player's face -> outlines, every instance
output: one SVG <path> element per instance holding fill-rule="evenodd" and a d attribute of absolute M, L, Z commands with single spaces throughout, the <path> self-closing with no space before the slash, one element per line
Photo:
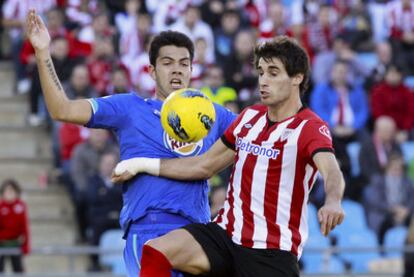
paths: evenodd
<path fill-rule="evenodd" d="M 298 90 L 301 79 L 297 77 L 289 77 L 283 64 L 280 60 L 276 58 L 266 61 L 262 58 L 260 58 L 258 64 L 259 84 L 260 96 L 262 103 L 270 107 L 277 106 L 286 101 L 292 96 L 295 85 Z"/>
<path fill-rule="evenodd" d="M 170 46 L 165 46 L 160 48 L 155 67 L 150 64 L 150 73 L 156 84 L 156 89 L 157 97 L 162 100 L 166 98 L 170 93 L 176 90 L 188 87 L 190 81 L 192 68 L 189 51 L 183 47 L 177 47 L 172 45 Z"/>

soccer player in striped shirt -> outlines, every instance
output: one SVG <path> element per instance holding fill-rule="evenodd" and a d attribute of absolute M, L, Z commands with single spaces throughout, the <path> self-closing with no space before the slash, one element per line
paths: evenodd
<path fill-rule="evenodd" d="M 143 250 L 141 276 L 169 276 L 169 269 L 174 268 L 192 274 L 205 274 L 209 276 L 299 276 L 298 261 L 308 236 L 307 215 L 307 205 L 309 193 L 319 170 L 324 180 L 326 193 L 325 203 L 318 212 L 322 234 L 326 235 L 343 220 L 344 214 L 341 204 L 344 187 L 344 180 L 333 152 L 332 142 L 328 127 L 316 114 L 301 104 L 300 93 L 306 91 L 309 74 L 309 60 L 304 50 L 294 41 L 286 37 L 279 37 L 257 46 L 255 50 L 255 62 L 259 75 L 260 96 L 263 105 L 256 105 L 245 109 L 210 150 L 201 156 L 174 160 L 151 160 L 139 158 L 121 162 L 115 170 L 114 180 L 118 181 L 140 172 L 150 172 L 157 175 L 184 180 L 206 179 L 234 162 L 234 166 L 224 206 L 212 224 L 191 224 L 146 243 Z"/>

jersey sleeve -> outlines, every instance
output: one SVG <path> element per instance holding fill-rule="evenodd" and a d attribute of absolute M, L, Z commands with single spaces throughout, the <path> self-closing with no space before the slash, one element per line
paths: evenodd
<path fill-rule="evenodd" d="M 226 130 L 236 118 L 238 116 L 237 115 L 220 105 L 216 104 L 213 105 L 215 105 L 216 113 L 216 120 L 219 125 L 218 127 L 219 132 L 219 136 L 223 135 Z"/>
<path fill-rule="evenodd" d="M 126 95 L 114 95 L 98 98 L 93 98 L 86 100 L 90 103 L 92 110 L 92 115 L 90 121 L 84 126 L 91 128 L 117 129 L 124 124 L 125 124 L 127 116 L 127 105 L 124 103 L 127 103 Z"/>
<path fill-rule="evenodd" d="M 332 142 L 332 138 L 328 127 L 326 123 L 322 121 L 309 121 L 305 126 L 302 135 L 301 141 L 303 146 L 303 150 L 309 157 L 313 157 L 316 153 L 321 152 L 334 152 L 334 150 Z"/>
<path fill-rule="evenodd" d="M 235 130 L 241 121 L 246 110 L 245 110 L 234 120 L 224 133 L 222 137 L 221 138 L 222 142 L 229 148 L 234 150 L 235 149 L 235 145 L 236 137 L 234 133 Z"/>

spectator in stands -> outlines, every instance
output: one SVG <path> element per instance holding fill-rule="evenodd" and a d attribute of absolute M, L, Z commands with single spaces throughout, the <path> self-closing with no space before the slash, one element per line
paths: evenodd
<path fill-rule="evenodd" d="M 87 234 L 88 240 L 91 245 L 98 246 L 102 234 L 107 230 L 120 228 L 119 221 L 119 216 L 122 206 L 122 186 L 114 185 L 111 181 L 111 175 L 119 159 L 117 152 L 106 152 L 100 157 L 99 166 L 99 171 L 89 178 L 88 185 L 86 191 L 87 215 Z M 98 259 L 98 255 L 92 255 L 91 260 L 92 262 L 91 271 L 99 271 L 100 267 Z"/>
<path fill-rule="evenodd" d="M 57 75 L 63 82 L 69 79 L 70 76 L 75 65 L 82 61 L 80 59 L 68 57 L 69 51 L 69 47 L 68 42 L 66 38 L 62 36 L 57 36 L 52 39 L 51 46 L 51 53 L 52 59 Z M 40 84 L 40 80 L 38 76 L 37 67 L 33 73 L 33 78 L 31 87 L 30 92 L 30 109 L 29 124 L 33 126 L 37 126 L 41 124 L 46 118 L 45 111 L 39 111 L 39 103 L 43 101 L 42 90 Z"/>
<path fill-rule="evenodd" d="M 220 26 L 216 29 L 214 33 L 215 46 L 216 64 L 224 65 L 226 60 L 227 60 L 233 51 L 233 42 L 237 33 L 240 29 L 241 23 L 240 15 L 240 11 L 236 10 L 225 10 L 221 18 L 220 22 Z"/>
<path fill-rule="evenodd" d="M 124 3 L 124 11 L 116 14 L 115 17 L 115 24 L 121 36 L 128 33 L 132 30 L 135 29 L 139 11 L 141 6 L 141 1 L 137 0 L 125 0 Z"/>
<path fill-rule="evenodd" d="M 398 130 L 397 138 L 399 142 L 403 142 L 407 140 L 409 135 L 409 131 L 414 127 L 414 116 L 412 112 L 414 109 L 414 97 L 407 86 L 404 85 L 403 80 L 404 74 L 403 76 L 402 68 L 395 64 L 391 64 L 387 67 L 384 80 L 377 85 L 373 87 L 371 94 L 371 109 L 373 118 L 375 119 L 382 115 L 387 115 L 393 118 L 397 126 Z"/>
<path fill-rule="evenodd" d="M 405 74 L 414 75 L 414 69 L 412 65 L 414 64 L 414 2 L 411 0 L 396 0 L 388 4 L 387 10 L 388 14 L 387 17 L 390 30 L 390 40 L 393 47 L 393 51 L 396 55 L 396 59 L 398 63 L 404 66 Z"/>
<path fill-rule="evenodd" d="M 79 33 L 78 38 L 81 42 L 87 43 L 93 45 L 97 38 L 107 38 L 111 39 L 115 33 L 115 28 L 109 24 L 109 20 L 108 16 L 105 12 L 101 12 L 94 16 L 93 19 L 92 24 L 86 26 L 81 29 Z"/>
<path fill-rule="evenodd" d="M 198 88 L 199 88 L 203 85 L 202 81 L 207 71 L 211 65 L 207 58 L 208 52 L 207 54 L 208 47 L 205 38 L 201 37 L 195 39 L 194 46 L 195 47 L 194 52 L 194 58 L 191 79 L 191 87 Z"/>
<path fill-rule="evenodd" d="M 322 4 L 323 4 L 321 0 L 297 0 L 292 3 L 291 8 L 291 21 L 293 25 L 303 25 L 308 24 L 308 23 L 317 21 L 318 15 L 319 10 Z"/>
<path fill-rule="evenodd" d="M 173 0 L 147 0 L 146 5 L 149 11 L 153 13 L 154 28 L 154 32 L 159 32 L 164 31 L 168 29 L 170 25 L 177 21 L 180 17 L 184 16 L 184 14 L 188 6 L 191 2 L 191 0 L 179 0 L 181 1 Z"/>
<path fill-rule="evenodd" d="M 371 39 L 372 35 L 371 28 L 371 23 L 370 19 L 365 3 L 361 0 L 355 0 L 350 4 L 350 9 L 348 13 L 340 20 L 341 32 L 349 38 L 351 49 L 357 52 L 371 51 L 373 48 L 373 44 Z"/>
<path fill-rule="evenodd" d="M 363 136 L 364 130 L 369 114 L 369 110 L 365 92 L 362 87 L 348 82 L 347 78 L 348 74 L 349 66 L 347 61 L 337 60 L 333 67 L 331 75 L 330 82 L 326 83 L 317 83 L 311 95 L 310 104 L 311 108 L 325 121 L 329 124 L 331 131 L 337 158 L 340 162 L 341 168 L 346 176 L 350 176 L 350 163 L 346 148 L 348 143 L 359 139 Z"/>
<path fill-rule="evenodd" d="M 119 67 L 112 69 L 111 76 L 111 81 L 108 87 L 106 94 L 109 95 L 124 93 L 130 92 L 131 91 L 131 87 L 129 78 L 128 73 L 125 69 L 126 68 Z"/>
<path fill-rule="evenodd" d="M 403 154 L 400 146 L 396 140 L 396 136 L 397 130 L 395 122 L 390 116 L 381 116 L 376 119 L 372 136 L 366 139 L 362 142 L 359 154 L 359 160 L 362 178 L 365 184 L 369 183 L 372 176 L 377 175 L 384 174 L 386 166 L 387 166 L 391 153 L 396 153 Z"/>
<path fill-rule="evenodd" d="M 314 62 L 312 66 L 312 78 L 315 83 L 321 83 L 326 81 L 327 77 L 331 73 L 336 60 L 344 60 L 348 62 L 349 66 L 347 80 L 350 84 L 361 83 L 365 77 L 369 75 L 369 70 L 362 62 L 358 60 L 356 53 L 350 48 L 350 43 L 347 37 L 341 34 L 334 39 L 333 46 L 331 51 L 324 51 L 315 56 Z"/>
<path fill-rule="evenodd" d="M 214 39 L 213 32 L 210 26 L 201 20 L 200 12 L 197 6 L 189 5 L 185 11 L 184 16 L 179 17 L 177 21 L 169 27 L 172 30 L 181 32 L 185 34 L 194 42 L 200 37 L 205 39 L 207 47 L 206 52 L 206 60 L 209 64 L 215 62 L 214 47 Z"/>
<path fill-rule="evenodd" d="M 99 161 L 103 153 L 117 151 L 117 147 L 110 141 L 108 131 L 100 129 L 90 129 L 90 133 L 88 138 L 85 142 L 78 145 L 74 150 L 70 166 L 70 174 L 73 185 L 73 194 L 72 196 L 75 204 L 80 233 L 80 238 L 81 240 L 85 238 L 86 223 L 85 197 L 86 189 L 87 191 L 89 177 L 95 175 L 98 171 Z"/>
<path fill-rule="evenodd" d="M 63 85 L 63 87 L 67 95 L 70 99 L 85 98 L 89 98 L 96 97 L 97 93 L 95 89 L 91 86 L 90 82 L 89 73 L 88 69 L 86 65 L 82 63 L 76 65 L 73 69 L 71 73 L 70 79 L 66 81 Z"/>
<path fill-rule="evenodd" d="M 249 29 L 244 29 L 237 33 L 234 43 L 234 50 L 228 60 L 226 60 L 223 68 L 225 79 L 225 84 L 233 88 L 237 91 L 239 100 L 243 106 L 250 102 L 257 88 L 257 76 L 253 66 L 253 51 L 256 39 L 253 31 Z"/>
<path fill-rule="evenodd" d="M 220 0 L 211 0 L 209 1 L 203 1 L 199 8 L 200 8 L 201 16 L 202 20 L 205 22 L 214 30 L 220 27 L 221 21 L 226 15 L 225 16 L 225 11 L 226 13 L 224 1 Z"/>
<path fill-rule="evenodd" d="M 403 224 L 408 225 L 411 214 L 412 216 L 413 206 L 414 188 L 405 171 L 403 156 L 399 153 L 393 153 L 389 158 L 384 174 L 373 177 L 371 182 L 364 192 L 364 204 L 366 208 L 368 225 L 372 229 L 377 233 L 379 244 L 382 245 L 384 240 L 384 236 L 387 230 L 397 225 Z"/>
<path fill-rule="evenodd" d="M 0 272 L 4 272 L 5 260 L 8 257 L 11 261 L 13 272 L 24 272 L 24 268 L 22 260 L 22 254 L 28 254 L 30 250 L 30 237 L 27 210 L 27 206 L 21 199 L 21 189 L 18 183 L 12 179 L 3 180 L 0 190 L 1 197 L 0 202 L 0 248 L 20 248 L 21 254 L 0 256 Z"/>
<path fill-rule="evenodd" d="M 259 27 L 260 39 L 269 39 L 275 36 L 280 35 L 286 35 L 288 30 L 288 24 L 287 19 L 288 21 L 287 13 L 283 4 L 275 1 L 270 3 L 268 10 L 268 15 L 266 19 L 261 23 Z"/>
<path fill-rule="evenodd" d="M 334 41 L 339 31 L 339 25 L 334 13 L 332 6 L 326 4 L 319 7 L 318 15 L 316 21 L 312 21 L 307 24 L 307 29 L 309 41 L 309 44 L 313 54 L 316 55 L 321 52 L 331 51 L 333 47 Z"/>
<path fill-rule="evenodd" d="M 99 9 L 97 0 L 67 0 L 66 14 L 70 22 L 74 23 L 80 26 L 86 26 L 92 24 L 93 19 L 93 15 L 96 15 Z"/>
<path fill-rule="evenodd" d="M 136 17 L 136 21 L 132 29 L 126 32 L 122 33 L 119 42 L 119 50 L 121 59 L 128 67 L 133 66 L 132 62 L 134 59 L 145 51 L 145 40 L 152 35 L 152 20 L 149 14 L 141 13 Z"/>
<path fill-rule="evenodd" d="M 236 91 L 232 88 L 224 86 L 224 76 L 223 69 L 216 65 L 212 65 L 208 70 L 206 76 L 204 80 L 205 85 L 201 89 L 202 92 L 210 98 L 214 102 L 223 105 L 229 102 L 233 102 L 237 101 L 237 95 Z"/>
<path fill-rule="evenodd" d="M 99 96 L 103 96 L 106 95 L 106 91 L 110 83 L 111 73 L 114 68 L 119 67 L 125 67 L 118 58 L 115 54 L 114 47 L 110 38 L 106 37 L 97 37 L 94 42 L 93 47 L 93 51 L 92 55 L 88 57 L 87 65 L 88 67 L 90 79 L 93 86 L 98 93 Z"/>
<path fill-rule="evenodd" d="M 155 91 L 156 84 L 150 75 L 148 62 L 149 60 L 149 47 L 152 37 L 153 36 L 147 36 L 144 41 L 145 49 L 147 49 L 135 58 L 131 60 L 130 64 L 125 63 L 128 67 L 130 74 L 131 78 L 131 82 L 133 86 L 136 90 L 139 95 L 143 97 L 150 97 L 154 95 Z"/>
<path fill-rule="evenodd" d="M 73 124 L 69 123 L 62 123 L 59 127 L 59 136 L 60 156 L 60 160 L 61 168 L 63 172 L 61 173 L 69 175 L 70 173 L 70 162 L 72 158 L 73 152 L 77 145 L 83 142 L 87 139 L 89 135 L 89 131 L 86 127 Z"/>
<path fill-rule="evenodd" d="M 2 10 L 3 17 L 2 24 L 8 31 L 11 42 L 11 52 L 14 65 L 16 81 L 16 91 L 20 93 L 27 93 L 30 88 L 30 79 L 28 79 L 27 72 L 20 59 L 20 53 L 22 48 L 24 35 L 24 29 L 23 31 L 26 16 L 29 10 L 34 8 L 42 17 L 50 9 L 56 5 L 56 0 L 29 0 L 25 1 L 15 0 L 6 0 L 3 5 Z"/>
<path fill-rule="evenodd" d="M 373 38 L 375 43 L 379 43 L 385 41 L 388 35 L 388 30 L 386 22 L 387 12 L 387 3 L 388 3 L 395 0 L 371 0 L 367 3 L 370 14 L 371 22 L 372 20 Z"/>
<path fill-rule="evenodd" d="M 378 62 L 372 70 L 369 76 L 366 78 L 364 86 L 367 92 L 371 92 L 372 87 L 380 82 L 384 79 L 386 70 L 388 66 L 392 63 L 393 57 L 392 49 L 390 43 L 386 41 L 376 44 L 376 50 L 375 52 L 378 59 Z"/>

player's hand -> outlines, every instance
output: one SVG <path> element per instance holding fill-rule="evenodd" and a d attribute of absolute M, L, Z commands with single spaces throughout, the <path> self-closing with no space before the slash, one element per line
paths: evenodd
<path fill-rule="evenodd" d="M 139 173 L 148 173 L 155 176 L 158 176 L 160 171 L 160 159 L 152 158 L 132 158 L 130 159 L 124 160 L 118 163 L 115 168 L 111 178 L 114 183 L 124 182 L 132 178 Z"/>
<path fill-rule="evenodd" d="M 331 230 L 333 230 L 337 225 L 341 224 L 344 218 L 345 214 L 343 210 L 339 201 L 334 201 L 336 202 L 327 202 L 319 209 L 318 214 L 318 218 L 320 223 L 321 229 L 321 233 L 325 236 L 327 236 Z"/>
<path fill-rule="evenodd" d="M 26 26 L 27 36 L 35 51 L 48 50 L 51 39 L 47 29 L 42 19 L 36 13 L 34 9 L 31 9 L 28 14 L 26 18 Z"/>
<path fill-rule="evenodd" d="M 134 177 L 134 175 L 127 171 L 126 171 L 119 175 L 114 172 L 116 171 L 114 171 L 111 176 L 111 179 L 112 183 L 117 184 L 119 183 L 120 184 L 125 182 L 129 180 Z"/>

